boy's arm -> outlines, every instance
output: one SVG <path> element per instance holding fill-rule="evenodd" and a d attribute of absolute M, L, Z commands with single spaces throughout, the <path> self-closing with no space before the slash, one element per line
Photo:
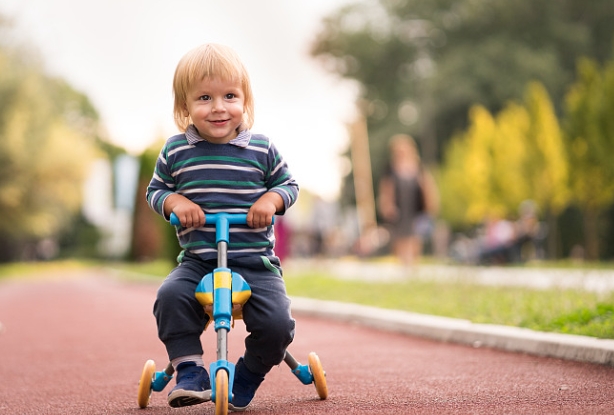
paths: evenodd
<path fill-rule="evenodd" d="M 176 193 L 173 193 L 164 200 L 163 208 L 165 217 L 170 217 L 171 212 L 175 214 L 180 221 L 182 227 L 190 228 L 191 227 L 202 227 L 205 223 L 205 216 L 201 207 L 185 197 Z"/>
<path fill-rule="evenodd" d="M 249 227 L 256 228 L 265 227 L 271 225 L 273 216 L 277 213 L 284 211 L 285 207 L 284 201 L 281 195 L 275 192 L 269 191 L 261 196 L 252 206 L 249 210 L 247 216 L 247 223 Z"/>
<path fill-rule="evenodd" d="M 290 171 L 287 164 L 272 142 L 269 151 L 269 168 L 271 173 L 267 181 L 266 185 L 269 191 L 262 197 L 274 197 L 268 193 L 275 193 L 281 198 L 281 205 L 276 205 L 276 209 L 275 214 L 283 215 L 287 209 L 295 203 L 298 197 L 299 192 L 299 188 Z"/>
<path fill-rule="evenodd" d="M 205 220 L 204 213 L 200 207 L 185 197 L 175 192 L 175 184 L 171 173 L 168 168 L 169 163 L 166 159 L 166 144 L 160 152 L 156 164 L 152 178 L 146 190 L 146 198 L 149 205 L 153 210 L 168 220 L 172 211 L 176 214 L 180 221 L 183 227 L 199 227 L 204 225 Z"/>

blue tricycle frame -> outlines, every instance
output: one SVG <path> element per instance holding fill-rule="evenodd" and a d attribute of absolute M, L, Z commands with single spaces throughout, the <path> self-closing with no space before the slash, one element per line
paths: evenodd
<path fill-rule="evenodd" d="M 251 295 L 251 289 L 242 276 L 227 267 L 227 253 L 230 236 L 230 225 L 237 224 L 242 225 L 246 224 L 246 214 L 215 213 L 206 215 L 206 223 L 216 225 L 217 265 L 213 272 L 204 276 L 195 290 L 195 295 L 209 316 L 209 323 L 213 323 L 217 336 L 217 360 L 210 364 L 210 375 L 212 379 L 212 388 L 211 399 L 216 405 L 215 415 L 227 415 L 228 405 L 232 400 L 232 390 L 236 365 L 228 360 L 228 334 L 232 326 L 232 319 L 242 319 L 242 305 L 246 303 Z M 320 400 L 327 399 L 328 393 L 325 373 L 316 352 L 311 352 L 308 356 L 308 365 L 301 364 L 286 350 L 284 361 L 290 368 L 293 374 L 305 385 L 314 384 Z M 146 408 L 149 404 L 152 391 L 161 392 L 174 376 L 174 368 L 169 362 L 163 371 L 157 371 L 154 360 L 148 360 L 145 364 L 140 378 L 137 401 L 140 408 Z M 170 219 L 171 225 L 180 226 L 180 220 L 172 213 Z"/>

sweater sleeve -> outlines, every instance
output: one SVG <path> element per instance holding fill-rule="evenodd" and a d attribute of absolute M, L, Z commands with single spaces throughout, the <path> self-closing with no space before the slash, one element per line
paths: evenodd
<path fill-rule="evenodd" d="M 154 171 L 153 176 L 146 191 L 146 198 L 149 205 L 154 211 L 169 220 L 164 214 L 163 206 L 167 197 L 174 193 L 175 185 L 174 181 L 171 175 L 170 175 L 167 163 L 167 146 L 165 145 L 162 149 L 157 159 Z"/>
<path fill-rule="evenodd" d="M 269 154 L 268 152 L 270 170 L 269 171 L 267 183 L 267 189 L 280 195 L 284 202 L 284 210 L 277 213 L 281 215 L 284 214 L 286 210 L 296 202 L 299 192 L 299 187 L 297 183 L 290 172 L 289 168 L 282 156 L 278 151 L 273 143 L 270 143 Z"/>

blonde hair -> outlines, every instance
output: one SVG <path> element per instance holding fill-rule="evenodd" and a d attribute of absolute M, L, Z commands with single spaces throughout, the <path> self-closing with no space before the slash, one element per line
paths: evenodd
<path fill-rule="evenodd" d="M 404 134 L 395 134 L 390 138 L 389 143 L 389 148 L 393 158 L 397 153 L 402 151 L 402 156 L 408 156 L 414 159 L 415 161 L 420 162 L 420 157 L 418 149 L 415 140 L 410 135 Z"/>
<path fill-rule="evenodd" d="M 175 124 L 180 130 L 185 132 L 192 121 L 190 116 L 186 115 L 185 108 L 188 93 L 195 84 L 206 78 L 217 79 L 224 81 L 235 81 L 240 83 L 244 94 L 244 109 L 242 129 L 250 129 L 254 121 L 254 102 L 250 79 L 246 69 L 236 52 L 232 49 L 223 45 L 208 43 L 195 48 L 182 57 L 175 71 L 173 82 L 174 107 L 173 111 Z"/>

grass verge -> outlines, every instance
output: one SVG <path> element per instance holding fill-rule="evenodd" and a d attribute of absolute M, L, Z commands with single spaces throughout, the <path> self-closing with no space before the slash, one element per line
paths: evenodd
<path fill-rule="evenodd" d="M 614 339 L 614 292 L 603 294 L 578 290 L 562 289 L 534 290 L 526 288 L 485 286 L 458 281 L 448 282 L 429 281 L 425 279 L 396 282 L 374 282 L 341 280 L 322 272 L 303 271 L 284 274 L 289 295 L 360 304 L 384 308 L 470 320 L 474 322 L 522 327 L 540 331 L 585 335 L 594 337 Z M 54 263 L 14 264 L 0 266 L 0 277 L 33 276 L 69 270 L 76 271 L 90 267 L 101 267 L 113 269 L 115 275 L 134 281 L 151 280 L 162 280 L 172 268 L 172 264 L 162 261 L 141 264 L 131 263 L 82 263 L 75 260 Z"/>
<path fill-rule="evenodd" d="M 614 292 L 604 295 L 586 291 L 563 289 L 534 290 L 526 288 L 486 286 L 460 282 L 440 282 L 424 280 L 411 280 L 399 282 L 373 282 L 340 280 L 324 274 L 305 273 L 298 275 L 286 276 L 287 289 L 290 295 L 327 300 L 354 303 L 390 309 L 470 320 L 475 323 L 497 324 L 522 327 L 540 331 L 545 331 L 592 336 L 600 338 L 614 338 Z"/>

